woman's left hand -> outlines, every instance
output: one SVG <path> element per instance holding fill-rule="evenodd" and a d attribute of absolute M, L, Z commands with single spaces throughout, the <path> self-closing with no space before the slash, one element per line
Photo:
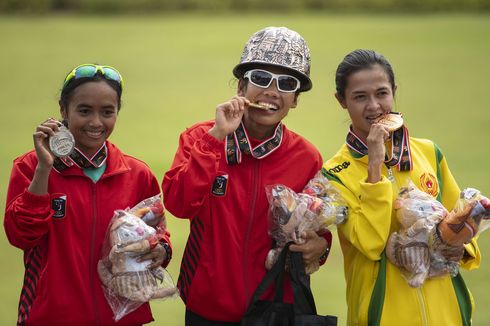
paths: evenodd
<path fill-rule="evenodd" d="M 315 231 L 309 230 L 302 233 L 301 237 L 305 242 L 301 244 L 291 244 L 289 248 L 291 252 L 301 252 L 303 257 L 304 262 L 306 266 L 319 261 L 320 257 L 324 254 L 327 249 L 327 243 L 326 238 L 319 236 Z"/>
<path fill-rule="evenodd" d="M 139 259 L 140 262 L 147 260 L 152 260 L 152 264 L 148 265 L 148 269 L 153 269 L 158 267 L 161 266 L 166 259 L 166 251 L 162 245 L 161 244 L 157 244 L 152 250 L 144 255 L 142 255 Z"/>

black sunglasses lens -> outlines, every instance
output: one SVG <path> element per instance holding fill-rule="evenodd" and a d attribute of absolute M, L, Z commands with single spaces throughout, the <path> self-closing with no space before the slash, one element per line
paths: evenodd
<path fill-rule="evenodd" d="M 292 91 L 296 90 L 298 85 L 298 81 L 295 79 L 289 76 L 283 76 L 279 77 L 279 89 L 285 91 Z"/>
<path fill-rule="evenodd" d="M 255 84 L 263 87 L 267 87 L 271 81 L 272 77 L 272 75 L 264 71 L 253 71 L 250 76 L 250 81 Z"/>

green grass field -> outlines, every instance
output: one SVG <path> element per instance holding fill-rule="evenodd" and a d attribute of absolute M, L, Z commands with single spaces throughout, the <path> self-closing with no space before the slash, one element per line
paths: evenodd
<path fill-rule="evenodd" d="M 12 159 L 32 148 L 32 133 L 38 123 L 51 116 L 58 117 L 57 99 L 63 77 L 75 64 L 95 62 L 113 65 L 121 71 L 126 81 L 122 107 L 117 127 L 111 139 L 125 151 L 146 161 L 160 180 L 170 165 L 175 152 L 179 133 L 196 122 L 214 117 L 214 107 L 234 95 L 236 87 L 230 72 L 239 59 L 244 43 L 253 32 L 268 25 L 287 26 L 300 32 L 311 47 L 313 91 L 301 95 L 298 108 L 290 112 L 285 124 L 313 142 L 320 150 L 325 159 L 333 155 L 344 139 L 348 124 L 347 114 L 334 101 L 334 71 L 346 53 L 357 48 L 373 48 L 386 55 L 394 65 L 398 86 L 396 110 L 403 112 L 412 136 L 432 139 L 441 147 L 461 187 L 473 186 L 490 197 L 489 149 L 490 103 L 488 87 L 490 83 L 490 20 L 488 15 L 430 15 L 368 16 L 322 15 L 272 16 L 250 15 L 223 15 L 100 17 L 0 17 L 0 122 L 0 197 L 5 199 Z M 325 266 L 313 276 L 313 288 L 319 313 L 339 315 L 339 325 L 345 325 L 345 301 L 342 257 L 336 239 L 332 254 Z M 17 304 L 23 275 L 22 252 L 8 244 L 4 232 L 0 232 L 0 325 L 14 325 L 16 318 Z M 480 245 L 483 258 L 481 269 L 463 273 L 476 301 L 474 325 L 490 325 L 490 276 L 490 263 L 486 258 L 490 253 L 490 232 L 481 236 Z M 182 325 L 184 307 L 180 300 L 156 302 L 152 304 L 157 325 Z M 188 233 L 188 223 L 168 216 L 175 254 L 169 270 L 177 278 L 181 256 Z M 4 210 L 5 200 L 1 200 L 0 209 Z"/>

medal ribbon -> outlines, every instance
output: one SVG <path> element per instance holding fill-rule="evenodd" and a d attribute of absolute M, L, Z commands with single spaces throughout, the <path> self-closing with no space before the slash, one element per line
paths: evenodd
<path fill-rule="evenodd" d="M 86 156 L 83 152 L 76 147 L 69 156 L 61 158 L 55 158 L 53 166 L 58 172 L 60 172 L 74 165 L 78 166 L 80 168 L 98 168 L 102 166 L 106 162 L 107 158 L 107 147 L 105 141 L 100 149 L 90 158 Z"/>
<path fill-rule="evenodd" d="M 241 154 L 251 155 L 257 159 L 261 159 L 267 156 L 276 150 L 281 145 L 283 133 L 283 127 L 282 123 L 277 124 L 272 137 L 262 142 L 253 148 L 251 147 L 251 143 L 243 123 L 241 122 L 238 128 L 231 134 L 227 135 L 225 143 L 226 160 L 228 165 L 233 165 L 241 163 Z"/>
<path fill-rule="evenodd" d="M 386 156 L 384 162 L 387 167 L 396 166 L 399 171 L 410 171 L 412 168 L 412 159 L 410 150 L 408 129 L 404 125 L 390 134 L 391 140 L 391 157 Z M 368 147 L 353 131 L 351 126 L 346 138 L 346 144 L 351 150 L 363 156 L 368 155 Z"/>

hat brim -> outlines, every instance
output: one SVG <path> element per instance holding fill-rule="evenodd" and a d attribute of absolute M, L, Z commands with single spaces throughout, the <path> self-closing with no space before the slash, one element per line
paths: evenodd
<path fill-rule="evenodd" d="M 310 78 L 305 74 L 293 69 L 280 65 L 273 64 L 269 63 L 255 62 L 245 62 L 247 63 L 242 63 L 235 66 L 233 70 L 233 74 L 237 79 L 243 78 L 244 74 L 248 71 L 252 69 L 258 68 L 277 67 L 283 69 L 287 71 L 292 75 L 300 80 L 301 85 L 298 91 L 302 92 L 309 91 L 312 87 L 312 82 Z"/>

